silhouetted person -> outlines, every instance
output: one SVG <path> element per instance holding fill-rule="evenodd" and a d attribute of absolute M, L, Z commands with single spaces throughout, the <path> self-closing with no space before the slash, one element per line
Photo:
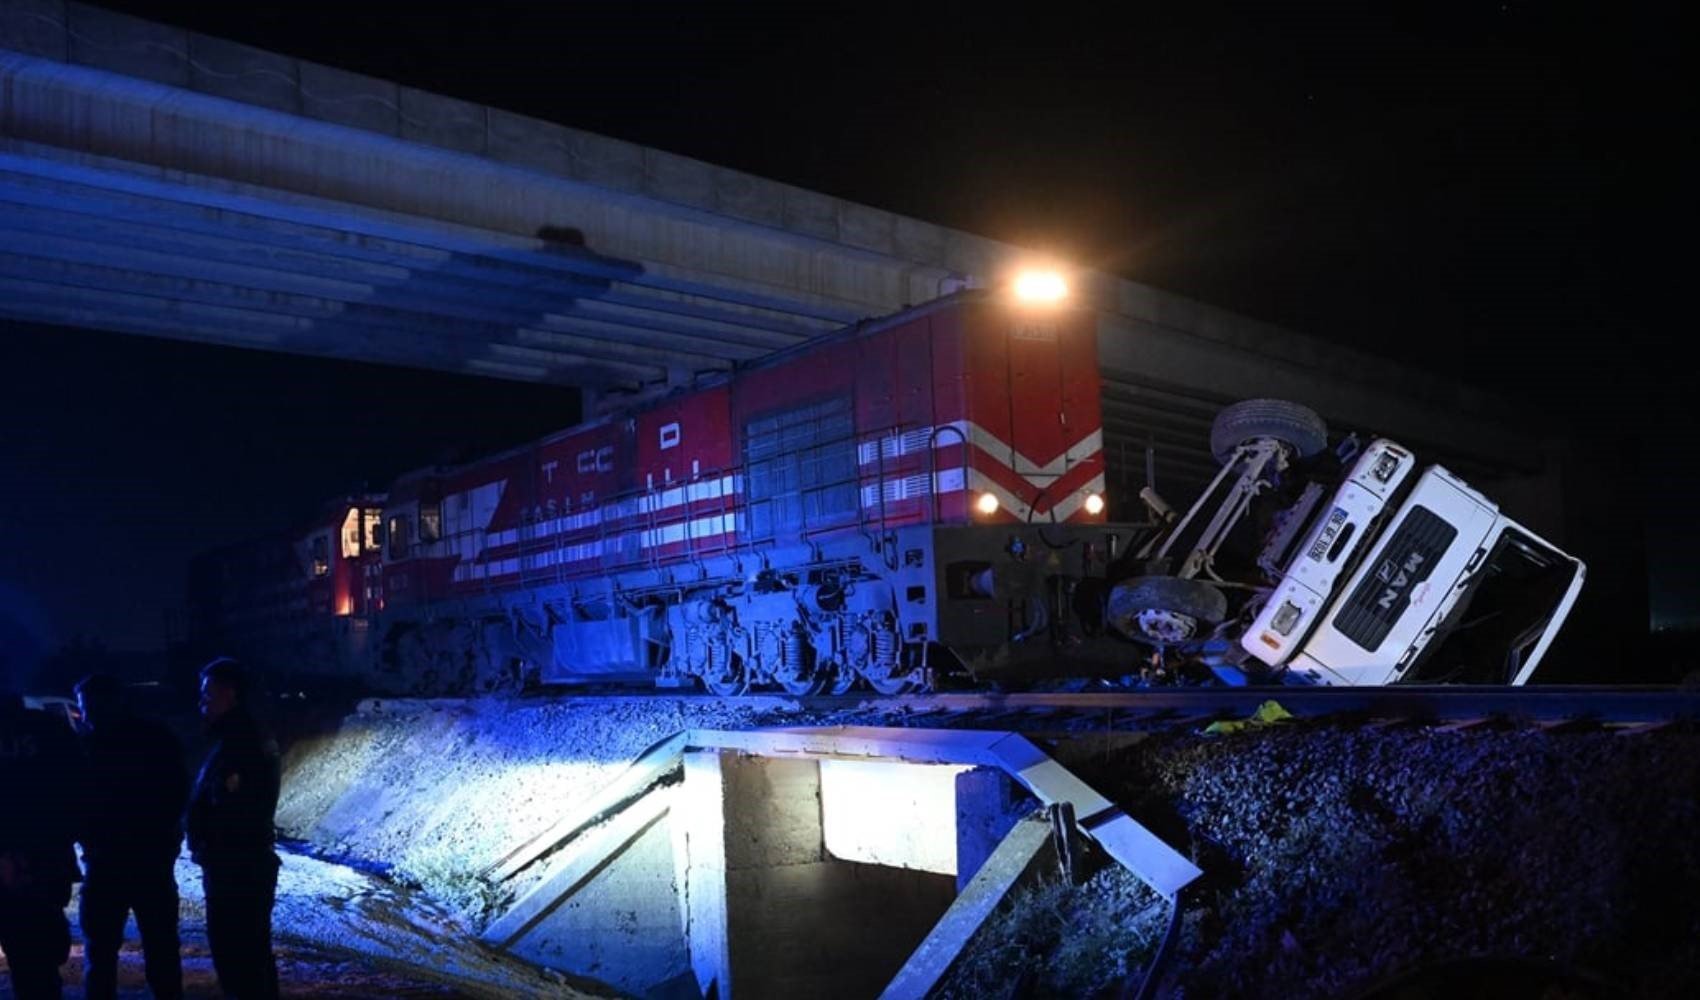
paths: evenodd
<path fill-rule="evenodd" d="M 183 994 L 179 950 L 179 897 L 174 870 L 183 836 L 182 819 L 189 787 L 179 740 L 164 726 L 131 713 L 121 685 L 108 675 L 92 675 L 79 682 L 76 689 L 85 729 L 84 746 L 88 785 L 80 835 L 85 871 L 78 917 L 85 941 L 85 991 L 89 1000 L 115 997 L 117 965 L 127 916 L 133 909 L 143 945 L 147 982 L 156 999 L 174 1000 Z"/>
<path fill-rule="evenodd" d="M 81 775 L 80 752 L 67 720 L 26 708 L 21 696 L 0 693 L 0 949 L 7 957 L 14 993 L 19 1000 L 61 997 L 60 968 L 69 957 L 70 933 L 64 913 L 78 871 L 73 844 Z"/>
<path fill-rule="evenodd" d="M 226 995 L 244 1000 L 276 998 L 278 989 L 276 965 L 271 949 L 271 922 L 280 863 L 275 853 L 273 821 L 281 783 L 278 746 L 263 731 L 248 709 L 249 679 L 237 661 L 221 657 L 202 668 L 200 706 L 212 744 L 194 785 L 187 817 L 188 840 L 192 858 L 202 867 L 209 946 L 220 985 Z"/>

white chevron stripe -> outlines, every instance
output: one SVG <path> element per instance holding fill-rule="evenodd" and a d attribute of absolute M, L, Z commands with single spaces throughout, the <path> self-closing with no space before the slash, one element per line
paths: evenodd
<path fill-rule="evenodd" d="M 919 428 L 897 434 L 885 435 L 876 440 L 862 442 L 858 449 L 859 465 L 868 465 L 927 450 L 929 442 L 937 449 L 967 442 L 996 458 L 1008 457 L 1009 467 L 1016 473 L 1028 478 L 1039 476 L 1054 478 L 1061 475 L 1073 464 L 1091 457 L 1103 450 L 1102 428 L 1093 430 L 1065 449 L 1063 453 L 1042 465 L 1016 451 L 1009 443 L 972 421 L 961 420 L 942 425 Z"/>

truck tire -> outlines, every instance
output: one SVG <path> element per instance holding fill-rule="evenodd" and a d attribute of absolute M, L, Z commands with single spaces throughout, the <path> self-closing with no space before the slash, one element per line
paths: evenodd
<path fill-rule="evenodd" d="M 1211 449 L 1218 462 L 1227 464 L 1240 444 L 1259 438 L 1272 438 L 1291 446 L 1301 458 L 1308 458 L 1327 447 L 1327 426 L 1320 416 L 1307 407 L 1287 401 L 1275 399 L 1254 399 L 1239 402 L 1224 408 L 1214 420 L 1211 431 Z"/>
<path fill-rule="evenodd" d="M 1227 602 L 1222 590 L 1205 581 L 1171 576 L 1144 576 L 1121 581 L 1113 588 L 1107 601 L 1107 618 L 1112 627 L 1131 638 L 1145 638 L 1146 634 L 1138 623 L 1142 612 L 1158 611 L 1182 615 L 1208 625 L 1218 624 L 1227 617 Z"/>

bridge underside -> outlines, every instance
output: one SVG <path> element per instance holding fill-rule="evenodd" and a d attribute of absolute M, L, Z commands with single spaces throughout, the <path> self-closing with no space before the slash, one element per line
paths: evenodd
<path fill-rule="evenodd" d="M 595 253 L 570 231 L 530 239 L 373 211 L 246 185 L 209 187 L 148 170 L 9 140 L 0 146 L 0 311 L 13 318 L 356 360 L 388 362 L 575 386 L 630 388 L 720 370 L 805 340 L 850 318 L 843 312 L 651 273 L 641 264 Z"/>
<path fill-rule="evenodd" d="M 996 283 L 1027 258 L 1019 248 L 631 144 L 61 0 L 0 0 L 0 317 L 580 387 L 610 396 L 677 384 L 777 351 L 848 323 L 927 301 L 962 285 Z M 1210 416 L 1221 403 L 1260 395 L 1294 398 L 1314 406 L 1337 428 L 1376 427 L 1470 474 L 1542 475 L 1547 456 L 1493 396 L 1105 274 L 1076 274 L 1077 297 L 1099 310 L 1106 421 L 1118 483 L 1142 482 L 1147 447 L 1177 495 L 1214 470 L 1205 446 Z"/>

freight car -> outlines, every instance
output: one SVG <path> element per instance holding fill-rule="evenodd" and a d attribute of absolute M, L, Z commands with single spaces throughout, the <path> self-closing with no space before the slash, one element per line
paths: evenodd
<path fill-rule="evenodd" d="M 1216 425 L 1221 473 L 1183 518 L 1147 489 L 1132 521 L 1108 520 L 1095 315 L 1053 296 L 971 290 L 868 323 L 480 461 L 406 473 L 383 495 L 340 500 L 295 543 L 293 560 L 237 547 L 200 564 L 208 636 L 263 660 L 321 664 L 395 692 L 450 693 L 540 683 L 635 682 L 732 694 L 760 688 L 803 694 L 865 686 L 884 694 L 932 688 L 950 674 L 1024 682 L 1059 672 L 1124 676 L 1147 664 L 1186 675 L 1277 676 L 1314 682 L 1399 679 L 1459 625 L 1492 562 L 1465 554 L 1429 603 L 1430 576 L 1416 596 L 1404 592 L 1385 650 L 1320 660 L 1312 647 L 1338 630 L 1333 601 L 1378 566 L 1409 515 L 1407 480 L 1431 485 L 1445 470 L 1374 485 L 1327 444 L 1326 428 L 1304 408 L 1264 400 L 1230 409 Z M 1494 537 L 1527 539 L 1538 563 L 1581 572 L 1579 564 L 1492 511 L 1448 542 L 1456 549 L 1485 537 L 1475 528 L 1503 522 Z M 1549 641 L 1569 600 L 1525 621 Z M 1328 572 L 1307 571 L 1303 558 L 1321 546 Z M 259 616 L 264 628 L 231 628 L 234 612 Z M 1392 671 L 1352 670 L 1392 658 Z M 1364 455 L 1387 455 L 1392 442 L 1377 442 Z"/>

